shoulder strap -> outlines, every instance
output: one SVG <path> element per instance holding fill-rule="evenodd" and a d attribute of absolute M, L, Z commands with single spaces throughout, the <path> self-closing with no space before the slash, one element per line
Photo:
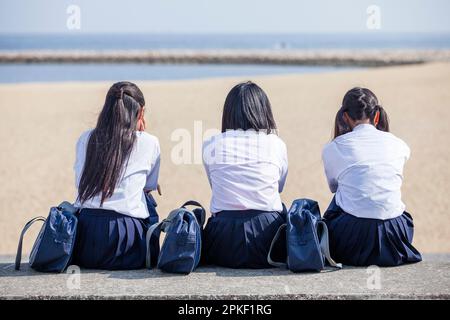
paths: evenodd
<path fill-rule="evenodd" d="M 201 220 L 197 222 L 199 222 L 200 226 L 203 226 L 205 222 L 206 218 L 206 211 L 202 205 L 198 202 L 193 200 L 190 200 L 186 202 L 180 207 L 184 208 L 187 206 L 191 205 L 192 206 L 196 206 L 200 208 L 201 210 Z"/>
<path fill-rule="evenodd" d="M 274 246 L 276 242 L 279 238 L 281 234 L 282 231 L 286 229 L 287 224 L 285 223 L 278 228 L 278 229 L 271 243 L 269 251 L 267 256 L 267 260 L 269 264 L 275 267 L 285 267 L 288 265 L 285 263 L 272 261 L 271 254 Z"/>
<path fill-rule="evenodd" d="M 180 207 L 184 207 L 190 205 L 197 206 L 201 208 L 203 208 L 203 206 L 198 202 L 194 200 L 190 200 L 186 202 Z"/>
<path fill-rule="evenodd" d="M 20 268 L 22 252 L 23 238 L 26 232 L 31 226 L 34 222 L 39 221 L 41 221 L 45 223 L 46 219 L 44 217 L 40 216 L 39 216 L 32 219 L 28 222 L 27 222 L 22 231 L 20 236 L 18 245 L 15 263 L 15 270 L 20 270 Z"/>
<path fill-rule="evenodd" d="M 325 257 L 330 265 L 331 266 L 339 269 L 343 268 L 341 263 L 336 263 L 331 257 L 329 246 L 329 238 L 328 229 L 326 223 L 323 221 L 319 221 L 318 224 L 322 226 L 322 232 L 319 242 L 320 240 L 320 246 L 322 253 Z"/>

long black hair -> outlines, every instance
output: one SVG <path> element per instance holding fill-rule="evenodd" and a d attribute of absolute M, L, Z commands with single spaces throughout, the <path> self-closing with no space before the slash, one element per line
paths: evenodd
<path fill-rule="evenodd" d="M 240 129 L 245 130 L 252 129 L 258 131 L 265 130 L 267 134 L 276 132 L 277 127 L 272 113 L 270 101 L 264 91 L 259 86 L 252 82 L 248 81 L 237 85 L 231 89 L 226 98 L 223 110 L 222 121 L 222 132 L 229 130 L 235 130 Z"/>
<path fill-rule="evenodd" d="M 366 88 L 356 87 L 346 93 L 343 99 L 342 106 L 338 111 L 335 119 L 334 138 L 351 131 L 350 127 L 345 123 L 343 116 L 346 112 L 350 118 L 355 121 L 369 119 L 371 124 L 375 125 L 374 121 L 376 113 L 379 112 L 379 120 L 376 126 L 377 129 L 382 131 L 389 132 L 389 121 L 387 113 L 379 103 L 378 99 L 372 91 Z"/>
<path fill-rule="evenodd" d="M 97 124 L 90 135 L 87 146 L 85 162 L 78 189 L 78 199 L 82 202 L 101 194 L 101 206 L 105 199 L 112 196 L 115 188 L 120 179 L 127 161 L 131 153 L 136 140 L 136 131 L 139 114 L 145 105 L 144 97 L 140 89 L 134 84 L 130 82 L 119 82 L 112 85 L 107 94 L 104 106 L 98 118 Z"/>

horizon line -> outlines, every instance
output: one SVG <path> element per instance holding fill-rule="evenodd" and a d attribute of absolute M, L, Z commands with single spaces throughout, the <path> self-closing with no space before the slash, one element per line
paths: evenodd
<path fill-rule="evenodd" d="M 294 32 L 216 32 L 173 32 L 169 31 L 159 32 L 138 31 L 128 32 L 108 32 L 98 31 L 98 32 L 75 30 L 68 30 L 66 31 L 50 31 L 52 32 L 38 31 L 23 32 L 21 31 L 0 31 L 0 36 L 9 35 L 87 35 L 164 35 L 170 35 L 215 36 L 215 35 L 222 36 L 243 36 L 250 35 L 248 36 L 287 35 L 441 35 L 446 34 L 450 35 L 450 30 L 434 31 L 389 31 L 375 30 L 353 31 L 316 31 Z"/>

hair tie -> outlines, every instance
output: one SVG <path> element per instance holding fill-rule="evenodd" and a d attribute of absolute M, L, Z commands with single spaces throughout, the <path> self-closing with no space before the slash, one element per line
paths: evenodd
<path fill-rule="evenodd" d="M 381 112 L 382 108 L 382 106 L 378 104 L 376 105 L 375 105 L 374 109 L 374 113 L 379 112 Z"/>

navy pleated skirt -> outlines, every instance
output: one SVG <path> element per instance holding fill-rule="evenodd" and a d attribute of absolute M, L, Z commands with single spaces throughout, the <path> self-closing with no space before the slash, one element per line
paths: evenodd
<path fill-rule="evenodd" d="M 347 265 L 358 266 L 367 266 L 371 265 L 386 266 L 396 266 L 401 264 L 418 262 L 422 260 L 421 254 L 414 248 L 412 244 L 414 229 L 413 220 L 410 214 L 405 211 L 401 216 L 391 219 L 385 220 L 361 218 L 346 213 L 337 205 L 333 199 L 329 207 L 324 215 L 324 219 L 328 227 L 329 231 L 330 247 L 331 255 L 335 260 Z"/>
<path fill-rule="evenodd" d="M 93 269 L 118 270 L 124 270 L 139 269 L 145 267 L 146 247 L 146 232 L 151 224 L 158 222 L 158 216 L 156 212 L 154 199 L 151 196 L 147 198 L 147 205 L 149 209 L 150 217 L 146 219 L 140 219 L 121 214 L 114 211 L 101 209 L 82 209 L 78 217 L 77 236 L 76 243 L 73 255 L 73 263 L 81 267 Z"/>
<path fill-rule="evenodd" d="M 277 212 L 267 212 L 255 210 L 246 210 L 244 211 L 222 211 L 209 219 L 204 231 L 203 240 L 203 263 L 216 265 L 233 268 L 266 268 L 271 267 L 267 261 L 267 255 L 272 241 L 279 227 L 285 221 L 281 214 Z M 286 257 L 285 239 L 280 239 L 274 249 L 273 256 L 277 261 L 284 261 Z"/>

